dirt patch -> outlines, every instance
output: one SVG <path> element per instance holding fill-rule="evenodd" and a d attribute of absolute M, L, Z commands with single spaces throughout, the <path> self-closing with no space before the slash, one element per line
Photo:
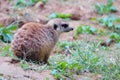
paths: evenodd
<path fill-rule="evenodd" d="M 0 57 L 0 65 L 1 63 L 0 68 L 0 76 L 3 77 L 8 80 L 8 79 L 11 80 L 45 80 L 46 78 L 50 78 L 50 80 L 55 80 L 53 76 L 51 75 L 49 70 L 46 70 L 45 72 L 45 70 L 40 73 L 36 72 L 33 70 L 26 70 L 26 71 L 21 68 L 19 64 L 20 63 L 15 64 L 11 64 L 11 62 L 10 64 L 11 58 L 7 57 Z"/>
<path fill-rule="evenodd" d="M 13 22 L 15 21 L 13 17 L 7 15 L 2 13 L 0 13 L 0 24 L 4 25 L 2 26 L 7 26 Z"/>

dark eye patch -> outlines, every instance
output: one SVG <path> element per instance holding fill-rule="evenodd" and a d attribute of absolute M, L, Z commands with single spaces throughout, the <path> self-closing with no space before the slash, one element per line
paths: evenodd
<path fill-rule="evenodd" d="M 65 28 L 69 27 L 68 26 L 68 24 L 62 24 L 61 26 Z"/>
<path fill-rule="evenodd" d="M 57 24 L 54 24 L 54 29 L 56 30 L 58 26 Z"/>

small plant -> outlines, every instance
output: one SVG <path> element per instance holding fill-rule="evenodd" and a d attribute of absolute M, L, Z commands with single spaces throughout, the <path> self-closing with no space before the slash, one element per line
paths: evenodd
<path fill-rule="evenodd" d="M 2 76 L 4 75 L 0 76 L 0 80 L 8 80 L 6 79 Z"/>
<path fill-rule="evenodd" d="M 113 42 L 116 42 L 119 43 L 120 42 L 120 36 L 119 35 L 120 35 L 120 17 L 117 17 L 118 16 L 110 15 L 110 16 L 107 16 L 102 18 L 92 18 L 91 20 L 96 20 L 98 23 L 100 23 L 100 25 L 102 25 L 104 27 L 108 28 L 108 29 L 113 30 L 113 33 L 111 33 L 108 40 L 107 39 L 105 43 L 109 45 Z M 107 42 L 107 43 L 106 43 Z"/>
<path fill-rule="evenodd" d="M 51 19 L 56 18 L 60 18 L 64 19 L 71 18 L 72 15 L 71 14 L 67 14 L 57 13 L 53 13 L 48 17 Z"/>
<path fill-rule="evenodd" d="M 21 61 L 20 63 L 21 69 L 22 67 L 25 71 L 26 70 L 30 68 L 29 64 L 25 61 Z"/>
<path fill-rule="evenodd" d="M 68 42 L 68 41 L 64 41 L 64 42 L 60 41 L 57 43 L 57 48 L 56 48 L 56 51 L 57 53 L 63 53 L 63 54 L 71 54 L 71 51 L 73 49 L 75 50 L 76 48 L 75 46 L 76 46 L 76 43 L 75 42 Z M 70 49 L 71 49 L 71 50 Z"/>
<path fill-rule="evenodd" d="M 50 80 L 50 78 L 46 78 L 45 80 Z"/>
<path fill-rule="evenodd" d="M 111 29 L 116 32 L 119 33 L 120 31 L 120 17 L 118 17 L 113 15 L 109 15 L 111 16 L 107 16 L 102 18 L 93 18 L 90 20 L 95 20 L 103 26 L 107 28 Z"/>
<path fill-rule="evenodd" d="M 109 28 L 113 27 L 113 21 L 115 21 L 115 20 L 114 16 L 113 18 L 108 17 L 105 17 L 98 19 L 98 22 L 102 25 Z"/>
<path fill-rule="evenodd" d="M 82 62 L 80 62 L 81 57 L 80 59 L 80 57 L 83 55 L 79 55 L 82 53 L 76 52 L 75 53 L 71 53 L 71 55 L 66 57 L 65 55 L 64 57 L 62 56 L 63 57 L 59 60 L 61 61 L 55 62 L 53 65 L 52 63 L 53 69 L 52 73 L 55 77 L 56 78 L 60 80 L 66 80 L 63 78 L 67 77 L 72 80 L 75 80 L 73 78 L 73 74 L 80 74 L 83 68 Z M 58 46 L 62 48 L 63 49 L 67 47 L 68 50 L 75 51 L 73 50 L 78 51 L 78 46 L 80 46 L 80 44 L 75 42 L 61 42 L 61 44 L 60 42 Z M 83 61 L 82 59 L 81 61 Z"/>
<path fill-rule="evenodd" d="M 117 10 L 113 5 L 114 0 L 108 0 L 107 4 L 103 5 L 105 4 L 96 3 L 95 7 L 97 12 L 102 15 L 105 14 L 107 14 L 111 12 L 117 12 Z"/>
<path fill-rule="evenodd" d="M 41 1 L 42 2 L 45 4 L 48 0 L 17 0 L 17 1 L 14 7 L 15 9 L 17 7 L 22 8 L 30 6 L 36 4 L 36 3 Z"/>
<path fill-rule="evenodd" d="M 116 33 L 111 33 L 109 38 L 113 40 L 114 40 L 119 43 L 120 41 L 120 35 Z"/>
<path fill-rule="evenodd" d="M 47 0 L 39 0 L 45 4 L 49 1 Z"/>
<path fill-rule="evenodd" d="M 14 58 L 16 57 L 14 56 L 12 51 L 10 50 L 11 46 L 8 44 L 1 44 L 5 46 L 0 46 L 0 50 L 1 52 L 0 56 L 2 56 L 7 57 L 5 56 L 9 57 L 7 56 Z"/>
<path fill-rule="evenodd" d="M 87 25 L 80 25 L 82 26 L 78 26 L 75 31 L 74 37 L 77 38 L 79 34 L 85 34 L 83 33 L 92 34 L 101 34 L 101 35 L 105 32 L 102 30 L 97 30 L 97 29 Z"/>
<path fill-rule="evenodd" d="M 2 40 L 4 42 L 9 42 L 7 43 L 11 42 L 12 38 L 13 38 L 12 34 L 12 30 L 13 31 L 17 29 L 17 26 L 15 25 L 10 25 L 6 27 L 2 25 L 0 25 L 0 40 Z"/>

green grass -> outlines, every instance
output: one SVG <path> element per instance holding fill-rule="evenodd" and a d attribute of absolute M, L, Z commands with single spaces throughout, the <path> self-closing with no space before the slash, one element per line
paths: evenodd
<path fill-rule="evenodd" d="M 0 44 L 0 56 L 2 56 L 6 57 L 6 56 L 14 58 L 16 57 L 14 56 L 12 51 L 11 53 L 10 46 L 11 48 L 10 44 L 5 43 L 1 42 L 0 41 L 1 46 Z"/>
<path fill-rule="evenodd" d="M 119 64 L 120 58 L 120 54 L 119 54 L 114 57 L 115 61 L 113 61 L 113 62 L 108 59 L 107 56 L 99 56 L 99 54 L 97 54 L 97 50 L 107 50 L 106 48 L 102 47 L 98 44 L 96 43 L 88 44 L 84 44 L 78 41 L 79 42 L 64 42 L 59 43 L 58 45 L 60 44 L 60 47 L 67 49 L 70 53 L 68 56 L 59 54 L 60 55 L 56 55 L 51 58 L 50 59 L 50 63 L 53 69 L 52 68 L 52 73 L 57 79 L 61 80 L 65 80 L 63 76 L 63 75 L 68 78 L 70 78 L 70 80 L 74 80 L 73 77 L 74 74 L 80 75 L 80 74 L 85 72 L 86 71 L 88 72 L 102 75 L 102 80 L 116 80 L 120 79 L 120 62 Z M 61 45 L 63 43 L 62 47 Z M 83 49 L 81 48 L 84 47 Z M 84 45 L 86 46 L 83 46 Z"/>
<path fill-rule="evenodd" d="M 117 33 L 111 33 L 109 37 L 110 39 L 114 40 L 118 43 L 120 43 L 120 35 Z"/>
<path fill-rule="evenodd" d="M 65 80 L 65 78 L 69 78 L 70 80 L 74 80 L 74 77 L 72 77 L 76 74 L 77 75 L 81 75 L 81 73 L 89 72 L 90 73 L 98 74 L 102 76 L 100 80 L 119 80 L 120 78 L 120 54 L 119 52 L 120 48 L 120 44 L 117 49 L 118 49 L 118 55 L 116 52 L 112 58 L 114 59 L 112 61 L 110 57 L 109 59 L 109 55 L 112 55 L 108 52 L 110 52 L 110 48 L 105 47 L 101 47 L 100 44 L 95 42 L 89 43 L 86 41 L 75 41 L 71 42 L 65 41 L 59 41 L 57 44 L 57 48 L 61 48 L 62 51 L 66 50 L 66 54 L 63 54 L 57 53 L 49 58 L 49 61 L 50 65 L 41 65 L 38 67 L 36 67 L 34 63 L 30 63 L 23 60 L 18 64 L 20 64 L 19 66 L 25 70 L 30 69 L 34 70 L 38 72 L 41 72 L 43 70 L 51 70 L 51 74 L 54 75 L 55 78 L 59 80 Z M 2 55 L 0 56 L 5 56 L 14 57 L 12 52 L 10 50 L 10 45 L 5 43 L 4 47 L 0 47 L 0 51 L 2 51 Z M 100 54 L 102 53 L 103 55 Z"/>
<path fill-rule="evenodd" d="M 104 35 L 105 33 L 102 29 L 98 30 L 99 29 L 86 25 L 81 25 L 77 27 L 74 32 L 74 38 L 76 38 L 81 34 L 85 34 L 83 33 L 87 34 L 91 34 L 96 35 L 94 34 L 100 35 Z"/>

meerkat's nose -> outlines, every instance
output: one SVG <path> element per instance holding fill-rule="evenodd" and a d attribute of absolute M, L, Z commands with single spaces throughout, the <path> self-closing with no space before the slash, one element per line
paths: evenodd
<path fill-rule="evenodd" d="M 72 27 L 71 30 L 74 30 Z"/>
<path fill-rule="evenodd" d="M 69 27 L 67 27 L 64 31 L 64 32 L 68 32 L 73 30 L 73 28 Z"/>

